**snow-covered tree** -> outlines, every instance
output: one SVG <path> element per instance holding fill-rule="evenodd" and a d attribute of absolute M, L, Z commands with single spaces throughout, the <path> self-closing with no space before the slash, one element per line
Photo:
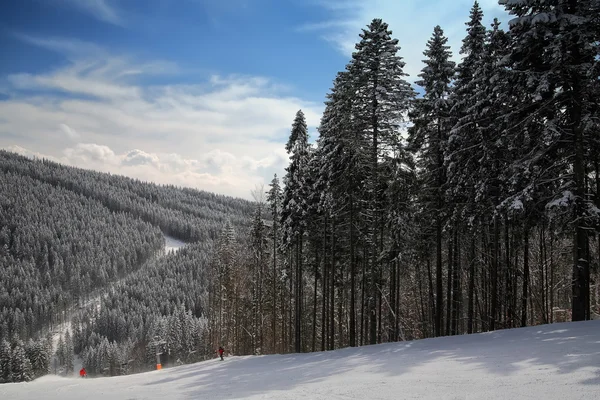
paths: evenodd
<path fill-rule="evenodd" d="M 409 130 L 409 141 L 411 149 L 417 154 L 418 164 L 421 171 L 421 180 L 420 201 L 423 205 L 422 209 L 432 221 L 435 227 L 436 247 L 436 287 L 435 332 L 436 336 L 440 336 L 442 332 L 443 293 L 442 288 L 442 231 L 447 215 L 445 196 L 446 172 L 444 162 L 446 156 L 448 135 L 451 125 L 450 114 L 451 104 L 449 99 L 451 91 L 450 85 L 455 73 L 455 63 L 450 60 L 452 55 L 441 27 L 436 26 L 423 54 L 427 57 L 424 61 L 425 66 L 419 75 L 421 79 L 415 83 L 424 88 L 423 98 L 416 99 L 411 114 L 413 125 Z"/>
<path fill-rule="evenodd" d="M 67 330 L 65 334 L 64 351 L 63 355 L 64 361 L 65 371 L 67 375 L 72 374 L 74 369 L 74 348 L 70 330 Z"/>
<path fill-rule="evenodd" d="M 555 204 L 567 205 L 572 211 L 569 220 L 573 236 L 572 317 L 574 321 L 590 319 L 589 271 L 590 266 L 589 238 L 590 212 L 593 208 L 589 195 L 586 173 L 590 159 L 588 155 L 596 141 L 597 131 L 592 129 L 592 119 L 598 115 L 598 97 L 595 91 L 598 79 L 598 49 L 599 43 L 598 14 L 600 10 L 600 3 L 595 0 L 518 0 L 499 0 L 510 14 L 516 16 L 510 23 L 511 48 L 510 61 L 510 85 L 524 89 L 521 108 L 527 110 L 526 115 L 518 115 L 515 109 L 512 128 L 513 137 L 530 134 L 530 128 L 540 133 L 528 138 L 528 157 L 518 162 L 525 165 L 529 175 L 521 189 L 522 197 L 526 199 L 529 188 L 561 182 L 549 204 L 550 208 Z"/>
<path fill-rule="evenodd" d="M 366 226 L 364 220 L 364 202 L 368 200 L 365 182 L 368 175 L 369 140 L 362 133 L 360 122 L 354 115 L 354 110 L 358 105 L 355 96 L 356 90 L 353 83 L 351 74 L 347 71 L 338 72 L 331 91 L 327 95 L 326 107 L 320 122 L 318 145 L 315 156 L 318 177 L 313 188 L 315 198 L 322 221 L 312 221 L 322 225 L 322 232 L 319 239 L 320 243 L 328 243 L 327 236 L 328 225 L 336 225 L 336 235 L 346 237 L 350 246 L 347 252 L 337 254 L 341 260 L 347 258 L 350 265 L 350 314 L 349 338 L 351 347 L 356 345 L 356 278 L 357 273 L 356 262 L 358 231 L 357 227 Z M 323 311 L 326 307 L 325 303 L 334 297 L 333 290 L 326 292 L 326 287 L 333 289 L 333 285 L 328 284 L 330 272 L 327 265 L 323 263 L 322 277 L 323 303 Z M 323 316 L 321 336 L 331 337 L 331 324 L 326 324 Z M 325 350 L 326 341 L 322 340 L 322 350 Z M 327 348 L 332 348 L 329 342 Z M 317 235 L 313 234 L 316 240 Z"/>
<path fill-rule="evenodd" d="M 0 343 L 0 382 L 10 382 L 11 376 L 11 364 L 12 352 L 10 344 L 5 338 Z"/>
<path fill-rule="evenodd" d="M 303 111 L 299 110 L 296 114 L 292 127 L 289 139 L 286 145 L 286 150 L 290 156 L 290 163 L 286 170 L 286 174 L 284 178 L 284 185 L 281 218 L 283 234 L 282 240 L 285 248 L 293 255 L 295 270 L 294 278 L 295 330 L 295 352 L 300 352 L 302 348 L 302 329 L 301 318 L 303 311 L 303 267 L 302 263 L 303 239 L 306 228 L 306 221 L 305 217 L 307 210 L 306 200 L 308 192 L 304 179 L 307 172 L 310 155 L 310 147 L 306 121 Z"/>
<path fill-rule="evenodd" d="M 362 29 L 360 42 L 356 44 L 356 49 L 347 68 L 350 78 L 355 100 L 353 111 L 355 125 L 368 143 L 367 158 L 368 177 L 366 181 L 368 197 L 367 210 L 367 217 L 370 227 L 368 240 L 371 247 L 369 251 L 370 258 L 369 295 L 368 307 L 369 313 L 369 341 L 373 344 L 377 342 L 377 301 L 379 294 L 377 287 L 380 271 L 380 255 L 383 249 L 383 239 L 379 226 L 381 226 L 383 192 L 381 164 L 383 160 L 404 151 L 399 130 L 405 119 L 410 102 L 414 96 L 414 92 L 409 83 L 403 78 L 408 75 L 402 71 L 405 65 L 398 53 L 399 49 L 398 40 L 391 37 L 392 33 L 387 24 L 380 19 L 373 19 L 366 29 Z"/>
<path fill-rule="evenodd" d="M 45 375 L 49 372 L 50 366 L 51 353 L 48 351 L 47 344 L 45 339 L 35 341 L 30 339 L 25 348 L 26 357 L 30 360 L 32 369 L 33 376 L 36 378 Z"/>
<path fill-rule="evenodd" d="M 10 364 L 10 378 L 9 378 L 11 382 L 26 382 L 31 381 L 34 377 L 30 360 L 26 356 L 24 345 L 21 340 L 17 340 L 12 350 Z"/>
<path fill-rule="evenodd" d="M 278 282 L 279 275 L 278 258 L 280 243 L 279 223 L 280 223 L 283 195 L 280 185 L 279 179 L 276 173 L 269 186 L 269 190 L 266 197 L 271 216 L 271 229 L 272 249 L 271 256 L 272 260 L 271 281 L 271 339 L 272 337 L 271 345 L 272 349 L 276 349 L 277 339 L 277 304 Z"/>

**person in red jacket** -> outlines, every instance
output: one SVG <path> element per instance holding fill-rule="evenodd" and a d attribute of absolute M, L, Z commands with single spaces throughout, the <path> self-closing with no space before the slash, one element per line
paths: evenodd
<path fill-rule="evenodd" d="M 221 345 L 218 350 L 219 355 L 221 359 L 222 362 L 224 360 L 223 356 L 224 350 Z"/>
<path fill-rule="evenodd" d="M 79 373 L 81 375 L 79 376 L 83 378 L 87 377 L 87 375 L 86 371 L 84 367 L 82 367 Z"/>

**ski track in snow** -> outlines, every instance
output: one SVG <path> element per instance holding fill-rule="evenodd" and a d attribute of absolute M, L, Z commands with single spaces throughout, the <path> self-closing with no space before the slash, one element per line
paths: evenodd
<path fill-rule="evenodd" d="M 74 310 L 65 317 L 63 323 L 53 330 L 52 338 L 53 352 L 56 352 L 58 343 L 61 336 L 64 338 L 66 331 L 69 330 L 72 335 L 71 319 L 78 310 Z M 92 297 L 81 305 L 80 310 L 95 305 L 98 310 L 101 308 L 101 301 L 113 287 L 117 285 L 126 278 L 126 276 L 110 284 L 109 288 L 105 289 L 102 293 Z M 186 245 L 186 243 L 172 237 L 163 234 L 165 241 L 164 252 L 160 254 L 159 258 L 168 254 L 177 252 L 181 248 Z M 79 377 L 79 371 L 82 366 L 82 360 L 76 355 L 74 359 L 74 367 L 73 376 Z M 51 363 L 51 369 L 54 373 L 54 353 Z M 157 259 L 152 259 L 147 262 L 153 262 Z"/>
<path fill-rule="evenodd" d="M 600 320 L 574 323 L 563 323 L 469 335 L 367 346 L 315 353 L 260 356 L 227 357 L 223 363 L 219 359 L 128 376 L 84 379 L 47 376 L 30 383 L 15 383 L 0 385 L 0 399 L 30 400 L 37 399 L 77 400 L 134 399 L 314 399 L 318 400 L 341 399 L 415 399 L 434 400 L 445 399 L 492 400 L 509 399 L 582 400 L 596 399 L 600 390 Z"/>

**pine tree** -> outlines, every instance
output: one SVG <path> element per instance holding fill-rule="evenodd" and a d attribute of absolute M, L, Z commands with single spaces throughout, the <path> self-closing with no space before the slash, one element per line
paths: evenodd
<path fill-rule="evenodd" d="M 10 365 L 10 378 L 9 378 L 11 382 L 27 382 L 33 380 L 33 374 L 30 360 L 26 356 L 25 349 L 22 341 L 18 339 L 12 350 L 11 360 Z"/>
<path fill-rule="evenodd" d="M 510 27 L 511 44 L 510 65 L 511 69 L 510 86 L 522 87 L 529 96 L 523 97 L 523 108 L 527 109 L 527 117 L 514 120 L 512 127 L 515 137 L 533 123 L 537 123 L 543 133 L 532 138 L 528 149 L 531 156 L 525 161 L 532 172 L 527 187 L 550 184 L 559 179 L 564 183 L 554 198 L 571 205 L 572 213 L 569 220 L 573 235 L 572 320 L 590 320 L 589 293 L 590 255 L 588 232 L 592 206 L 586 181 L 586 174 L 589 150 L 594 148 L 594 133 L 590 121 L 598 112 L 598 99 L 596 95 L 599 36 L 597 20 L 600 9 L 600 4 L 594 0 L 522 0 L 518 2 L 507 0 L 499 0 L 514 17 Z"/>
<path fill-rule="evenodd" d="M 270 209 L 272 225 L 271 231 L 272 243 L 272 267 L 271 278 L 272 282 L 271 305 L 272 310 L 271 323 L 271 334 L 272 340 L 271 347 L 274 352 L 276 348 L 276 340 L 277 336 L 276 332 L 277 326 L 277 285 L 279 276 L 278 269 L 279 235 L 279 226 L 283 197 L 277 174 L 275 174 L 273 179 L 270 184 L 270 188 L 267 194 L 267 200 Z"/>
<path fill-rule="evenodd" d="M 0 344 L 0 382 L 10 382 L 11 376 L 11 364 L 12 352 L 10 344 L 6 339 L 3 339 Z"/>
<path fill-rule="evenodd" d="M 217 313 L 218 317 L 216 322 L 218 334 L 213 345 L 224 345 L 228 348 L 232 348 L 234 339 L 232 334 L 233 326 L 233 311 L 234 293 L 232 280 L 237 259 L 236 242 L 235 231 L 230 221 L 228 220 L 222 231 L 219 239 L 216 283 L 217 287 L 216 293 L 217 301 Z"/>
<path fill-rule="evenodd" d="M 299 110 L 295 117 L 289 139 L 286 145 L 286 150 L 290 156 L 290 164 L 286 169 L 286 174 L 284 180 L 285 187 L 283 193 L 281 220 L 283 231 L 283 242 L 285 247 L 293 252 L 295 272 L 293 279 L 294 285 L 294 302 L 295 306 L 294 321 L 294 346 L 295 352 L 302 352 L 302 329 L 303 301 L 303 238 L 306 228 L 306 222 L 305 218 L 307 205 L 306 206 L 307 188 L 304 181 L 308 166 L 310 153 L 307 127 L 303 111 Z"/>
<path fill-rule="evenodd" d="M 461 73 L 468 71 L 470 76 L 463 77 L 456 92 L 462 94 L 454 111 L 457 121 L 451 133 L 447 158 L 449 191 L 453 203 L 461 205 L 454 210 L 454 219 L 467 219 L 471 227 L 471 234 L 475 234 L 476 224 L 481 224 L 483 229 L 488 227 L 492 230 L 490 247 L 491 271 L 491 307 L 488 318 L 489 329 L 495 330 L 498 313 L 498 307 L 499 223 L 500 204 L 507 194 L 506 174 L 511 154 L 505 151 L 512 144 L 506 133 L 506 125 L 504 119 L 508 105 L 514 101 L 506 82 L 506 69 L 503 63 L 509 47 L 508 37 L 499 27 L 499 23 L 496 18 L 481 49 L 480 41 L 464 40 L 471 45 L 470 57 L 465 60 Z M 468 321 L 471 331 L 473 320 L 473 307 L 475 264 L 471 262 L 469 290 Z M 475 32 L 479 32 L 479 25 L 472 25 L 476 27 Z M 472 11 L 472 15 L 480 15 Z"/>
<path fill-rule="evenodd" d="M 168 319 L 167 334 L 165 338 L 167 343 L 166 343 L 170 359 L 177 360 L 181 355 L 182 350 L 183 346 L 183 322 L 180 318 L 178 314 L 174 313 Z"/>
<path fill-rule="evenodd" d="M 319 128 L 318 148 L 315 157 L 319 162 L 319 177 L 313 189 L 319 198 L 319 212 L 323 219 L 321 240 L 323 244 L 327 243 L 326 234 L 328 224 L 349 227 L 345 232 L 338 228 L 335 236 L 344 235 L 349 244 L 348 261 L 350 268 L 349 342 L 352 347 L 357 345 L 356 335 L 357 331 L 356 316 L 356 282 L 357 270 L 356 265 L 358 236 L 357 232 L 364 224 L 361 217 L 364 209 L 363 205 L 367 198 L 365 184 L 368 174 L 369 143 L 361 133 L 360 122 L 355 116 L 355 110 L 358 106 L 355 96 L 355 91 L 351 75 L 347 70 L 337 74 L 333 87 L 327 97 L 326 106 Z M 327 265 L 323 262 L 323 291 L 326 290 Z M 325 313 L 325 304 L 331 296 L 323 293 L 323 320 Z M 322 321 L 323 339 L 326 335 L 326 324 Z M 347 254 L 338 254 L 339 259 L 345 258 Z M 325 253 L 325 246 L 321 252 Z"/>
<path fill-rule="evenodd" d="M 455 63 L 450 60 L 452 55 L 441 27 L 436 25 L 432 38 L 428 41 L 427 48 L 423 54 L 428 58 L 424 61 L 425 65 L 419 77 L 423 78 L 415 83 L 426 89 L 423 98 L 416 100 L 411 115 L 414 124 L 409 130 L 409 142 L 411 147 L 418 155 L 418 163 L 422 171 L 422 181 L 421 200 L 428 215 L 425 217 L 435 221 L 436 253 L 436 280 L 435 333 L 437 337 L 442 335 L 442 312 L 443 308 L 442 283 L 442 229 L 447 216 L 445 196 L 446 174 L 444 162 L 446 153 L 448 134 L 450 127 L 450 85 L 455 73 Z"/>
<path fill-rule="evenodd" d="M 64 360 L 65 370 L 67 375 L 72 374 L 74 369 L 74 348 L 72 338 L 69 330 L 67 330 L 65 334 L 64 353 Z"/>
<path fill-rule="evenodd" d="M 57 357 L 59 366 L 64 366 L 66 357 L 65 354 L 66 354 L 65 343 L 61 334 L 57 343 L 56 356 Z"/>
<path fill-rule="evenodd" d="M 368 154 L 368 177 L 367 182 L 369 199 L 367 213 L 370 227 L 369 232 L 370 257 L 369 286 L 369 340 L 371 344 L 377 343 L 377 300 L 379 296 L 380 256 L 383 249 L 383 238 L 380 229 L 383 211 L 382 206 L 383 195 L 380 166 L 381 160 L 392 154 L 403 151 L 399 130 L 414 93 L 410 85 L 403 77 L 407 75 L 402 71 L 405 64 L 397 53 L 399 49 L 398 40 L 391 37 L 392 33 L 387 24 L 380 19 L 374 19 L 360 35 L 361 41 L 356 44 L 356 50 L 353 54 L 351 63 L 347 67 L 352 83 L 352 88 L 356 100 L 355 113 L 356 125 L 369 143 Z"/>
<path fill-rule="evenodd" d="M 472 214 L 484 218 L 492 216 L 491 223 L 492 234 L 491 249 L 492 270 L 491 307 L 489 318 L 489 328 L 494 331 L 499 313 L 498 309 L 500 249 L 499 234 L 501 203 L 508 193 L 506 173 L 513 153 L 505 151 L 512 143 L 506 132 L 502 118 L 506 113 L 506 105 L 511 103 L 506 84 L 506 70 L 503 63 L 509 47 L 508 36 L 499 28 L 500 22 L 495 19 L 489 32 L 483 55 L 476 70 L 475 76 L 472 82 L 477 89 L 474 104 L 468 110 L 471 120 L 471 126 L 463 133 L 474 132 L 475 136 L 471 138 L 468 162 L 459 166 L 471 171 L 471 178 L 474 182 L 473 190 L 476 196 L 468 201 L 472 206 Z M 461 124 L 465 123 L 466 118 L 462 118 Z"/>
<path fill-rule="evenodd" d="M 253 252 L 253 280 L 252 297 L 253 319 L 252 323 L 253 343 L 253 355 L 259 350 L 264 352 L 263 345 L 263 296 L 265 276 L 265 262 L 267 258 L 267 238 L 266 227 L 263 218 L 263 199 L 264 193 L 262 189 L 256 195 L 258 204 L 256 208 L 250 233 L 251 241 L 251 248 Z"/>
<path fill-rule="evenodd" d="M 479 81 L 473 81 L 482 62 L 486 38 L 486 27 L 482 24 L 483 12 L 476 0 L 470 12 L 470 19 L 467 23 L 467 34 L 463 40 L 460 52 L 464 57 L 457 67 L 457 75 L 451 100 L 453 105 L 451 115 L 454 127 L 449 135 L 447 153 L 449 160 L 447 164 L 450 193 L 450 200 L 455 204 L 473 205 L 467 201 L 466 196 L 476 197 L 473 187 L 477 183 L 468 170 L 457 167 L 455 159 L 471 156 L 468 150 L 472 141 L 476 140 L 477 133 L 476 122 L 470 112 L 472 108 L 476 104 L 475 99 L 481 92 L 478 87 Z M 456 217 L 473 218 L 472 210 L 467 207 L 453 209 Z M 473 157 L 473 162 L 477 161 Z"/>

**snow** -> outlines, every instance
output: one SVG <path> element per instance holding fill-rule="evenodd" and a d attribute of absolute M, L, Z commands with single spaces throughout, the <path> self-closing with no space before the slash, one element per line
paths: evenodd
<path fill-rule="evenodd" d="M 546 205 L 547 208 L 556 207 L 564 207 L 568 206 L 574 202 L 575 198 L 574 194 L 570 191 L 567 190 L 562 192 L 562 197 L 558 198 L 555 199 Z"/>
<path fill-rule="evenodd" d="M 512 203 L 509 208 L 515 210 L 523 210 L 524 207 L 522 201 L 519 199 L 514 199 Z"/>
<path fill-rule="evenodd" d="M 109 378 L 67 378 L 48 376 L 29 383 L 0 384 L 0 399 L 58 399 L 62 400 L 149 399 L 423 399 L 524 399 L 571 400 L 596 398 L 600 388 L 600 320 L 574 323 L 563 323 L 470 335 L 368 346 L 318 353 L 260 356 L 229 357 L 223 362 L 214 360 L 135 375 Z"/>
<path fill-rule="evenodd" d="M 165 240 L 165 253 L 174 252 L 178 251 L 181 247 L 183 247 L 186 243 L 172 237 L 165 235 L 164 234 Z"/>

